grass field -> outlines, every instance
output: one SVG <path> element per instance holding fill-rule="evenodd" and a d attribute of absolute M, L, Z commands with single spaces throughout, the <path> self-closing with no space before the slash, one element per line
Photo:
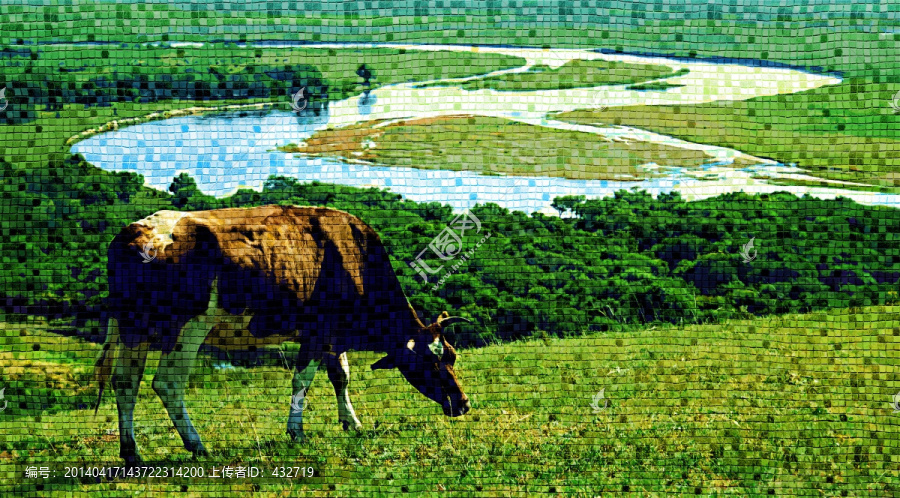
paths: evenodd
<path fill-rule="evenodd" d="M 446 419 L 438 407 L 418 394 L 394 371 L 370 371 L 368 367 L 379 355 L 351 352 L 351 396 L 365 429 L 359 434 L 340 431 L 333 391 L 322 371 L 311 387 L 305 420 L 309 443 L 292 445 L 283 433 L 290 399 L 290 372 L 276 366 L 217 371 L 207 359 L 194 371 L 187 396 L 189 412 L 212 455 L 192 462 L 150 386 L 156 362 L 150 357 L 136 412 L 138 443 L 150 465 L 290 464 L 315 467 L 314 478 L 244 482 L 185 480 L 93 483 L 92 479 L 47 481 L 42 489 L 63 493 L 86 492 L 104 496 L 129 496 L 137 492 L 259 491 L 266 496 L 317 496 L 330 490 L 342 495 L 389 495 L 403 491 L 424 495 L 453 494 L 594 496 L 606 493 L 638 495 L 708 495 L 891 496 L 900 491 L 900 416 L 891 412 L 890 399 L 900 388 L 900 368 L 894 360 L 900 344 L 899 306 L 730 321 L 719 325 L 651 327 L 567 339 L 549 338 L 462 351 L 456 368 L 474 409 L 463 418 Z M 3 325 L 4 350 L 12 351 L 0 371 L 11 407 L 21 399 L 46 399 L 47 407 L 25 414 L 13 409 L 0 415 L 7 433 L 0 445 L 0 471 L 9 472 L 18 464 L 50 462 L 116 465 L 118 448 L 114 397 L 107 394 L 97 416 L 79 404 L 96 391 L 89 379 L 89 366 L 101 346 L 51 334 L 39 322 Z M 6 480 L 14 493 L 34 494 L 39 490 L 34 481 Z M 605 400 L 596 414 L 590 403 L 602 388 Z"/>
<path fill-rule="evenodd" d="M 434 83 L 421 86 L 458 86 L 467 90 L 490 89 L 500 91 L 545 90 L 563 89 L 637 83 L 667 77 L 686 74 L 688 71 L 674 72 L 668 66 L 643 64 L 630 64 L 621 62 L 601 60 L 572 60 L 557 68 L 541 65 L 532 66 L 528 71 L 499 75 L 468 81 L 461 84 L 447 83 Z"/>
<path fill-rule="evenodd" d="M 694 142 L 733 148 L 754 156 L 774 159 L 785 164 L 794 163 L 819 178 L 857 182 L 873 185 L 872 189 L 900 187 L 900 114 L 894 113 L 890 105 L 893 94 L 900 86 L 874 82 L 871 78 L 861 78 L 796 94 L 754 98 L 746 101 L 720 102 L 689 106 L 637 106 L 575 111 L 556 114 L 554 118 L 575 123 L 588 124 L 602 123 L 631 126 Z"/>
<path fill-rule="evenodd" d="M 561 177 L 575 179 L 608 180 L 640 180 L 653 177 L 656 173 L 640 166 L 653 163 L 665 166 L 696 167 L 715 160 L 701 151 L 680 148 L 646 142 L 610 141 L 597 134 L 535 126 L 499 118 L 479 116 L 447 116 L 397 122 L 382 126 L 377 122 L 367 122 L 338 129 L 317 131 L 301 145 L 294 144 L 278 148 L 286 152 L 369 161 L 379 165 L 476 172 L 490 174 Z M 736 158 L 734 164 L 739 167 L 748 164 L 744 158 Z"/>

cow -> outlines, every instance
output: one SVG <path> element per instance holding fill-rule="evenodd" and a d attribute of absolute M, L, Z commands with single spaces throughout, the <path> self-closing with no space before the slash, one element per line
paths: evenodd
<path fill-rule="evenodd" d="M 133 413 L 148 351 L 161 350 L 159 367 L 152 384 L 188 450 L 199 456 L 208 454 L 185 409 L 184 392 L 194 362 L 202 343 L 226 350 L 254 351 L 258 348 L 293 341 L 302 345 L 293 364 L 293 394 L 286 433 L 295 441 L 305 440 L 302 423 L 303 402 L 320 364 L 324 363 L 337 398 L 338 416 L 344 430 L 363 428 L 349 400 L 349 350 L 382 352 L 387 354 L 370 366 L 374 369 L 396 369 L 422 394 L 441 405 L 444 415 L 457 418 L 470 410 L 470 403 L 453 372 L 457 353 L 444 337 L 445 328 L 468 320 L 443 312 L 433 324 L 425 326 L 403 293 L 384 246 L 376 232 L 354 215 L 331 208 L 270 205 L 250 208 L 231 208 L 190 212 L 163 210 L 123 228 L 108 246 L 107 338 L 95 365 L 99 406 L 105 384 L 112 379 L 117 401 L 121 458 L 130 466 L 142 462 L 134 437 Z"/>

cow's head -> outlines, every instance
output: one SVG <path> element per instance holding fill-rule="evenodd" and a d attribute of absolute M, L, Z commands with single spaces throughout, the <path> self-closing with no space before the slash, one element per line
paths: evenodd
<path fill-rule="evenodd" d="M 401 344 L 371 366 L 372 370 L 397 368 L 406 379 L 420 392 L 442 406 L 445 415 L 455 417 L 465 414 L 471 408 L 468 398 L 463 392 L 454 372 L 454 365 L 457 357 L 455 349 L 446 341 L 443 333 L 444 329 L 456 323 L 470 321 L 460 317 L 450 317 L 445 310 L 433 324 L 418 329 Z"/>

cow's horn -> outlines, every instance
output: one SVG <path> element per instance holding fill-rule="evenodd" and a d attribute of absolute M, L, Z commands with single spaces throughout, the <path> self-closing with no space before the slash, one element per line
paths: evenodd
<path fill-rule="evenodd" d="M 452 316 L 454 317 L 449 317 L 441 319 L 438 319 L 437 324 L 444 328 L 448 327 L 454 324 L 462 322 L 472 324 L 471 320 L 462 317 Z"/>

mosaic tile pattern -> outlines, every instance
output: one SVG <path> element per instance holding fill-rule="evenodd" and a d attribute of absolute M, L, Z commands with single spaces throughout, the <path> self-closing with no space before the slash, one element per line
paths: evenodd
<path fill-rule="evenodd" d="M 0 7 L 0 492 L 4 496 L 166 494 L 300 496 L 678 496 L 682 495 L 895 496 L 900 490 L 900 287 L 900 64 L 898 6 L 884 2 L 575 2 L 562 0 L 462 2 L 156 2 L 25 2 Z"/>

